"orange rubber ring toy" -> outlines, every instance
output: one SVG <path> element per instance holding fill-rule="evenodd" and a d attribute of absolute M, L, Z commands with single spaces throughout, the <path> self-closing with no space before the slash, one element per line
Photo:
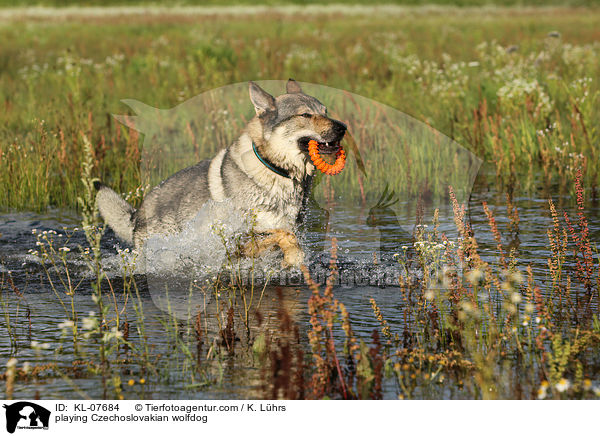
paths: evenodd
<path fill-rule="evenodd" d="M 318 150 L 318 142 L 314 140 L 309 140 L 308 147 L 309 155 L 314 165 L 318 169 L 323 173 L 327 175 L 336 175 L 340 173 L 345 166 L 346 156 L 345 152 L 342 147 L 338 151 L 336 155 L 336 160 L 334 164 L 330 164 L 324 161 L 321 157 Z"/>

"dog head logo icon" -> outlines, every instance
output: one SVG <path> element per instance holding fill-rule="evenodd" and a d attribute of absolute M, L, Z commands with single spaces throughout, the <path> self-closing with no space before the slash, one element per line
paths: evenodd
<path fill-rule="evenodd" d="M 7 405 L 3 405 L 6 413 L 6 428 L 9 433 L 14 433 L 17 427 L 19 428 L 32 429 L 47 429 L 49 424 L 49 420 L 51 412 L 43 407 L 31 402 L 22 401 Z"/>

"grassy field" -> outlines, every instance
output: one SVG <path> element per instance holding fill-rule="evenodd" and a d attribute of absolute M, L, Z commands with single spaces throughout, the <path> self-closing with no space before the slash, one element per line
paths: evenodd
<path fill-rule="evenodd" d="M 132 97 L 154 107 L 169 108 L 204 91 L 245 80 L 294 78 L 346 90 L 379 101 L 426 122 L 497 167 L 498 177 L 520 189 L 531 189 L 538 171 L 544 171 L 544 184 L 551 184 L 583 166 L 585 185 L 594 193 L 599 180 L 597 148 L 599 112 L 597 108 L 599 59 L 599 11 L 558 8 L 471 10 L 435 8 L 345 16 L 338 12 L 297 14 L 279 12 L 215 17 L 201 14 L 163 14 L 159 16 L 106 10 L 94 15 L 75 16 L 65 23 L 59 10 L 42 19 L 8 15 L 1 19 L 0 39 L 12 42 L 0 49 L 0 99 L 4 108 L 0 130 L 0 183 L 4 187 L 0 193 L 0 208 L 44 209 L 48 206 L 74 207 L 82 188 L 77 176 L 81 165 L 81 132 L 87 133 L 94 147 L 94 174 L 123 192 L 132 192 L 143 185 L 135 158 L 141 145 L 110 116 L 129 111 L 119 100 Z M 362 150 L 371 172 L 390 172 L 400 177 L 404 172 L 391 170 L 367 148 Z M 349 170 L 338 179 L 346 193 L 358 196 L 355 171 Z"/>
<path fill-rule="evenodd" d="M 7 399 L 15 396 L 15 387 L 68 377 L 102 381 L 104 398 L 139 398 L 152 386 L 179 386 L 196 393 L 218 381 L 236 353 L 244 354 L 261 377 L 260 398 L 381 398 L 386 380 L 401 398 L 592 398 L 600 394 L 599 345 L 600 266 L 585 211 L 587 199 L 597 197 L 600 180 L 599 135 L 600 10 L 568 8 L 511 8 L 391 7 L 376 11 L 343 8 L 239 8 L 226 11 L 184 9 L 147 13 L 138 9 L 0 10 L 0 41 L 11 41 L 0 48 L 0 208 L 43 211 L 50 207 L 76 209 L 83 217 L 88 245 L 79 253 L 95 278 L 71 284 L 68 241 L 48 232 L 36 234 L 38 244 L 31 248 L 64 311 L 65 321 L 58 325 L 52 350 L 27 339 L 26 301 L 8 272 L 0 273 L 0 302 L 12 357 L 37 356 L 39 365 L 26 369 L 11 358 L 3 377 Z M 283 308 L 275 310 L 282 337 L 248 335 L 245 350 L 236 349 L 232 318 L 248 322 L 247 288 L 215 282 L 210 289 L 222 303 L 219 330 L 208 338 L 199 314 L 184 325 L 168 317 L 163 320 L 171 359 L 165 359 L 148 344 L 143 306 L 132 269 L 125 269 L 118 285 L 103 274 L 97 221 L 94 216 L 92 178 L 98 177 L 138 203 L 147 183 L 140 168 L 141 136 L 114 121 L 112 114 L 132 113 L 120 99 L 136 99 L 154 107 L 171 108 L 205 91 L 241 81 L 290 78 L 338 88 L 387 104 L 441 131 L 485 160 L 480 183 L 507 194 L 506 216 L 496 218 L 485 203 L 486 229 L 496 243 L 492 261 L 485 261 L 464 210 L 446 190 L 433 193 L 453 201 L 458 240 L 449 242 L 434 223 L 416 228 L 408 256 L 398 256 L 396 268 L 418 267 L 423 276 L 398 283 L 405 325 L 392 327 L 374 299 L 371 304 L 378 329 L 369 342 L 354 333 L 350 315 L 329 286 L 311 286 L 307 347 L 296 347 L 300 330 Z M 400 187 L 424 170 L 433 179 L 436 168 L 416 165 L 412 155 L 403 160 L 392 142 L 356 141 L 365 165 L 365 176 L 384 174 L 363 184 L 354 159 L 336 180 L 336 192 L 351 198 L 378 197 L 385 183 Z M 539 210 L 553 221 L 541 239 L 548 239 L 547 269 L 539 272 L 518 263 L 519 251 L 519 219 L 512 197 L 520 196 L 545 200 Z M 548 198 L 567 195 L 577 216 L 562 215 Z M 77 304 L 78 297 L 92 305 L 94 316 Z M 67 355 L 71 366 L 57 365 Z M 431 151 L 424 161 L 440 158 Z"/>

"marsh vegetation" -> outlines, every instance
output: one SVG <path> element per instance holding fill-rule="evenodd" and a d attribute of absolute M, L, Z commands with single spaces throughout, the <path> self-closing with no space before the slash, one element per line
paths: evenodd
<path fill-rule="evenodd" d="M 600 259 L 597 251 L 600 117 L 598 73 L 600 69 L 599 16 L 595 9 L 415 10 L 392 14 L 314 16 L 279 13 L 228 15 L 94 15 L 62 20 L 59 15 L 42 18 L 2 17 L 0 60 L 0 100 L 3 104 L 0 140 L 0 286 L 3 380 L 5 397 L 180 398 L 593 398 L 600 394 Z M 172 306 L 159 311 L 139 266 L 144 260 L 105 232 L 94 210 L 92 180 L 99 177 L 137 205 L 156 177 L 189 165 L 185 160 L 172 161 L 152 174 L 141 168 L 143 136 L 112 118 L 129 110 L 119 99 L 133 98 L 159 108 L 171 108 L 203 92 L 236 82 L 288 77 L 347 90 L 398 109 L 436 129 L 484 160 L 469 197 L 461 198 L 433 162 L 440 160 L 433 147 L 420 154 L 383 136 L 351 137 L 357 152 L 340 175 L 318 183 L 318 211 L 336 217 L 328 228 L 317 219 L 305 238 L 314 262 L 278 284 L 267 268 L 243 264 L 245 274 L 224 243 L 224 268 L 202 282 L 186 281 L 183 294 L 202 297 L 183 318 Z M 200 135 L 190 128 L 190 158 L 205 158 L 229 140 L 216 134 Z M 210 114 L 210 123 L 224 123 L 231 108 Z M 378 267 L 394 277 L 394 282 L 371 280 Z M 367 280 L 348 279 L 349 271 L 366 271 Z"/>

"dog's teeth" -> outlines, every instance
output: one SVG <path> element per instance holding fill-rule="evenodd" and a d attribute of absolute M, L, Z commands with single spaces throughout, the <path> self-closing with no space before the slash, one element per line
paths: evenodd
<path fill-rule="evenodd" d="M 327 148 L 329 145 L 329 143 L 327 142 L 325 144 Z"/>

